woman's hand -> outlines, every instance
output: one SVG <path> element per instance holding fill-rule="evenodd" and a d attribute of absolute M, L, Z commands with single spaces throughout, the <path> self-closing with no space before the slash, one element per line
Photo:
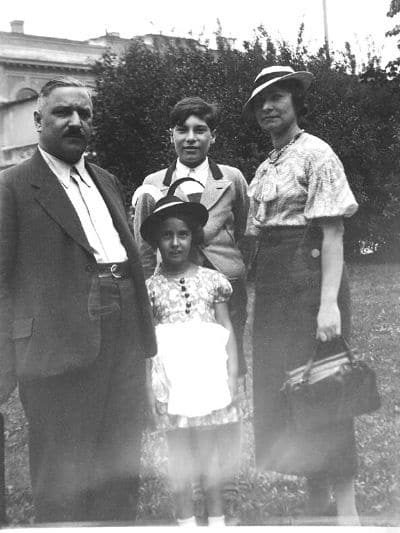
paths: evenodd
<path fill-rule="evenodd" d="M 320 306 L 317 318 L 317 327 L 316 338 L 322 342 L 326 342 L 341 334 L 341 317 L 337 302 L 338 295 L 343 271 L 343 223 L 341 218 L 337 217 L 328 219 L 321 219 L 320 224 L 323 234 L 321 252 L 321 264 L 322 276 Z"/>
<path fill-rule="evenodd" d="M 321 304 L 317 317 L 317 327 L 316 338 L 323 342 L 327 342 L 340 335 L 341 335 L 341 318 L 340 311 L 336 302 L 329 304 Z"/>

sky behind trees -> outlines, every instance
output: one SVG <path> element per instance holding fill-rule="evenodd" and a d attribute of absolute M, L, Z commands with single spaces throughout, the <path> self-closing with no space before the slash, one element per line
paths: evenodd
<path fill-rule="evenodd" d="M 304 38 L 312 49 L 317 49 L 324 41 L 322 0 L 203 0 L 199 2 L 179 0 L 71 0 L 63 3 L 56 3 L 52 0 L 3 0 L 0 15 L 0 31 L 9 31 L 9 22 L 14 19 L 25 20 L 25 33 L 83 40 L 110 32 L 119 32 L 123 38 L 148 33 L 156 33 L 204 39 L 213 39 L 219 19 L 224 36 L 236 38 L 239 45 L 243 40 L 251 39 L 254 29 L 262 23 L 274 39 L 285 39 L 294 44 L 301 22 L 305 24 Z M 391 0 L 326 0 L 328 16 L 330 45 L 334 49 L 343 50 L 345 41 L 349 41 L 358 58 L 364 61 L 369 51 L 383 57 L 383 63 L 400 55 L 396 45 L 397 38 L 385 38 L 385 32 L 399 21 L 386 17 Z"/>

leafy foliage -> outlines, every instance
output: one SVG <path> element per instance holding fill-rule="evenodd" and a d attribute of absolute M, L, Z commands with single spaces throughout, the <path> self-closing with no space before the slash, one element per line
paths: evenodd
<path fill-rule="evenodd" d="M 388 17 L 394 17 L 399 11 L 400 13 L 400 0 L 391 0 L 390 6 L 389 7 L 389 11 L 387 14 Z"/>
<path fill-rule="evenodd" d="M 387 12 L 387 16 L 392 18 L 396 16 L 400 11 L 400 0 L 391 0 L 388 13 Z M 400 25 L 396 24 L 391 30 L 387 31 L 385 35 L 388 37 L 397 36 L 400 32 Z"/>
<path fill-rule="evenodd" d="M 361 242 L 389 255 L 400 249 L 400 200 L 398 182 L 399 162 L 396 156 L 399 152 L 399 87 L 396 67 L 389 73 L 381 69 L 378 58 L 372 57 L 361 75 L 355 75 L 356 59 L 347 43 L 344 54 L 334 59 L 327 58 L 323 48 L 316 54 L 310 54 L 303 41 L 303 26 L 299 31 L 297 42 L 294 49 L 284 42 L 273 42 L 263 26 L 256 29 L 253 41 L 245 42 L 243 51 L 232 50 L 221 35 L 217 36 L 218 51 L 207 48 L 150 50 L 140 41 L 133 41 L 130 49 L 121 60 L 109 55 L 96 65 L 97 85 L 95 112 L 96 135 L 93 148 L 101 164 L 119 176 L 124 186 L 128 202 L 133 191 L 149 173 L 168 165 L 174 156 L 169 137 L 169 112 L 173 105 L 184 96 L 197 95 L 219 104 L 220 124 L 217 131 L 217 141 L 211 154 L 217 161 L 239 167 L 250 182 L 256 168 L 271 148 L 269 140 L 256 124 L 244 122 L 241 115 L 243 104 L 248 97 L 254 78 L 263 67 L 273 64 L 288 64 L 297 69 L 308 69 L 315 75 L 316 81 L 309 92 L 309 111 L 306 127 L 308 131 L 326 140 L 338 154 L 343 162 L 351 185 L 360 205 L 359 213 L 347 222 L 346 249 L 348 254 L 359 255 Z"/>

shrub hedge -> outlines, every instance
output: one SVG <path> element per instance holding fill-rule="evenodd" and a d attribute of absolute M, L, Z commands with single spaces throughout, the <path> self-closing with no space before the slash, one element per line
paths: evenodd
<path fill-rule="evenodd" d="M 245 42 L 242 50 L 231 49 L 222 37 L 218 36 L 218 51 L 207 48 L 150 50 L 139 40 L 133 40 L 130 48 L 121 59 L 108 54 L 95 67 L 97 78 L 94 124 L 96 133 L 92 147 L 98 161 L 121 179 L 128 203 L 135 188 L 140 185 L 146 175 L 168 164 L 174 156 L 170 141 L 168 117 L 171 107 L 184 96 L 198 95 L 219 105 L 220 122 L 212 155 L 217 161 L 239 167 L 250 182 L 256 168 L 271 148 L 268 137 L 254 124 L 246 124 L 241 117 L 242 104 L 246 101 L 255 76 L 265 66 L 273 64 L 288 64 L 297 69 L 308 69 L 317 79 L 309 91 L 306 130 L 329 142 L 343 162 L 350 183 L 360 205 L 359 212 L 347 222 L 346 255 L 357 257 L 363 249 L 373 249 L 384 259 L 400 259 L 400 195 L 399 172 L 400 134 L 399 77 L 390 70 L 382 70 L 378 58 L 372 57 L 361 73 L 355 74 L 355 59 L 348 44 L 339 58 L 327 57 L 324 48 L 312 55 L 303 43 L 301 27 L 296 47 L 291 47 L 286 42 L 274 43 L 264 28 L 259 27 L 252 42 Z"/>

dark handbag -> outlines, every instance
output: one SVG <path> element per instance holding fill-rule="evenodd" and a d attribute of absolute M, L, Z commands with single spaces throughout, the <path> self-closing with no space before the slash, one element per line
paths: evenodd
<path fill-rule="evenodd" d="M 288 421 L 298 429 L 304 430 L 316 428 L 342 422 L 357 416 L 377 410 L 381 406 L 380 398 L 377 388 L 375 372 L 363 361 L 355 359 L 352 351 L 343 337 L 342 340 L 343 351 L 320 360 L 315 361 L 317 349 L 306 365 L 297 368 L 287 373 L 287 378 L 281 389 L 288 414 Z"/>

